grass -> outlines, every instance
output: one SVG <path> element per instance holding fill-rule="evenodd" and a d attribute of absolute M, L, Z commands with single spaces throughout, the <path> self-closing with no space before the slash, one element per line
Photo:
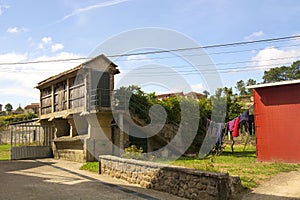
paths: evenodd
<path fill-rule="evenodd" d="M 82 165 L 80 169 L 83 170 L 85 170 L 93 172 L 98 172 L 99 170 L 99 163 L 97 162 L 89 162 L 85 163 L 83 166 Z"/>
<path fill-rule="evenodd" d="M 162 160 L 158 161 L 160 162 L 173 165 L 182 166 L 189 168 L 193 168 L 201 170 L 217 172 L 229 173 L 231 175 L 240 176 L 242 184 L 245 188 L 254 188 L 264 181 L 277 174 L 281 172 L 289 172 L 300 168 L 300 164 L 273 163 L 262 163 L 256 161 L 256 153 L 255 146 L 248 146 L 243 152 L 243 146 L 235 146 L 235 152 L 231 153 L 230 147 L 226 148 L 220 156 L 216 157 L 210 156 L 204 159 L 192 158 L 181 158 L 175 161 Z M 88 170 L 94 172 L 98 172 L 98 162 L 89 162 L 82 166 L 81 169 Z"/>
<path fill-rule="evenodd" d="M 10 158 L 10 148 L 9 144 L 0 144 L 0 160 L 9 160 Z"/>
<path fill-rule="evenodd" d="M 181 158 L 175 161 L 171 162 L 167 161 L 163 161 L 164 163 L 191 168 L 202 170 L 217 172 L 229 173 L 231 175 L 240 176 L 242 184 L 245 188 L 253 188 L 257 187 L 260 183 L 281 172 L 287 172 L 299 169 L 300 168 L 300 164 L 273 163 L 262 163 L 256 161 L 256 153 L 255 146 L 248 146 L 243 152 L 243 146 L 235 146 L 235 152 L 232 153 L 229 147 L 224 149 L 226 150 L 220 156 L 216 157 L 210 156 L 204 159 L 195 159 Z"/>

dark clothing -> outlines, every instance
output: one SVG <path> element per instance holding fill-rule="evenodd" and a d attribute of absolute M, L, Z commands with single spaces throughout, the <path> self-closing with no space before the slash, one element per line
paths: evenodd
<path fill-rule="evenodd" d="M 240 122 L 239 123 L 243 122 L 244 121 L 249 121 L 249 110 L 248 109 L 244 111 L 240 116 Z"/>
<path fill-rule="evenodd" d="M 249 131 L 250 135 L 255 134 L 254 118 L 254 115 L 249 115 L 249 122 L 248 120 L 249 127 Z"/>

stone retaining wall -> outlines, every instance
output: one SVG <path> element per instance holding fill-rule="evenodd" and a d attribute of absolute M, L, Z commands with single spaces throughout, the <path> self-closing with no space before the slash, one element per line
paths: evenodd
<path fill-rule="evenodd" d="M 234 199 L 237 194 L 242 190 L 241 182 L 239 177 L 233 177 L 223 173 L 215 173 L 180 167 L 165 165 L 146 161 L 142 161 L 130 159 L 126 159 L 113 156 L 104 155 L 99 157 L 99 174 L 107 175 L 125 180 L 133 184 L 138 184 L 146 188 L 162 191 L 182 197 L 190 199 Z"/>

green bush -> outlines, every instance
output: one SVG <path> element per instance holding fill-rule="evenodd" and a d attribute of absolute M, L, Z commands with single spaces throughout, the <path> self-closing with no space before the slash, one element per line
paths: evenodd
<path fill-rule="evenodd" d="M 123 158 L 127 158 L 141 160 L 145 160 L 145 157 L 143 153 L 143 149 L 141 148 L 142 147 L 138 148 L 134 145 L 129 146 L 131 147 L 125 148 L 125 152 L 120 156 Z"/>

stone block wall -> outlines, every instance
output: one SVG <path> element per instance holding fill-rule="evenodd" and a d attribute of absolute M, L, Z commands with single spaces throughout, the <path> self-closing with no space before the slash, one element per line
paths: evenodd
<path fill-rule="evenodd" d="M 230 176 L 224 173 L 219 173 L 209 172 L 186 168 L 166 165 L 146 161 L 142 161 L 130 159 L 126 159 L 113 156 L 104 155 L 99 157 L 99 174 L 107 175 L 125 180 L 133 184 L 138 184 L 143 187 L 165 192 L 189 199 L 234 199 L 242 189 L 240 178 Z"/>

